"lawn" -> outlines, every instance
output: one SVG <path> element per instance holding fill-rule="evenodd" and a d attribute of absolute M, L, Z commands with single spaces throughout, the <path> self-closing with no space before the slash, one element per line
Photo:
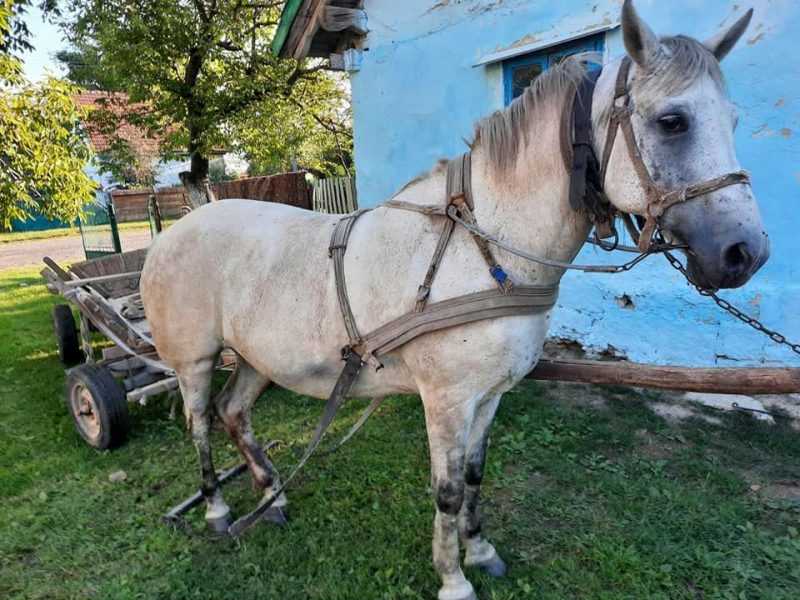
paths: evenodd
<path fill-rule="evenodd" d="M 432 508 L 423 417 L 418 397 L 391 397 L 352 442 L 333 455 L 315 457 L 289 492 L 291 524 L 282 530 L 260 525 L 239 542 L 212 538 L 203 531 L 201 510 L 191 516 L 192 532 L 172 531 L 160 523 L 160 514 L 197 488 L 197 467 L 193 447 L 180 419 L 171 421 L 165 399 L 132 409 L 133 428 L 130 442 L 113 452 L 94 452 L 78 438 L 61 398 L 64 375 L 56 357 L 48 310 L 54 302 L 32 269 L 0 272 L 0 491 L 6 509 L 0 524 L 0 598 L 9 599 L 229 599 L 346 599 L 433 598 L 439 586 L 430 559 Z M 493 430 L 484 496 L 485 529 L 510 566 L 508 577 L 496 581 L 468 569 L 481 599 L 544 598 L 796 598 L 800 589 L 800 505 L 793 493 L 800 479 L 800 435 L 782 420 L 772 428 L 741 414 L 716 414 L 721 426 L 699 418 L 673 425 L 646 407 L 661 396 L 626 389 L 525 383 L 504 398 Z M 296 461 L 320 414 L 321 402 L 271 388 L 257 405 L 253 422 L 262 440 L 282 440 L 272 457 L 284 473 Z M 227 488 L 226 498 L 239 515 L 256 501 L 246 477 Z M 218 430 L 214 436 L 218 467 L 237 462 L 234 448 Z M 351 402 L 333 428 L 341 433 L 354 421 L 363 402 Z M 122 469 L 127 480 L 113 483 L 108 475 Z"/>

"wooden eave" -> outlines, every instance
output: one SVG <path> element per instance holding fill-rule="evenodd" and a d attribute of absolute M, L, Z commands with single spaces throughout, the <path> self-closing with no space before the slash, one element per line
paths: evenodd
<path fill-rule="evenodd" d="M 321 25 L 327 7 L 354 9 L 362 9 L 364 0 L 289 0 L 283 11 L 272 47 L 273 53 L 280 57 L 300 59 L 311 57 L 327 58 L 348 45 L 356 37 L 364 33 L 356 27 L 349 27 L 340 31 L 326 31 Z"/>

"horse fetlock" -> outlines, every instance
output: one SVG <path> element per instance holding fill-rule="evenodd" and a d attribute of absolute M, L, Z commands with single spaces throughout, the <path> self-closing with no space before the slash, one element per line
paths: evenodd
<path fill-rule="evenodd" d="M 275 486 L 275 478 L 273 473 L 264 469 L 258 464 L 248 460 L 251 471 L 253 484 L 255 491 L 265 491 L 265 496 L 270 497 Z"/>
<path fill-rule="evenodd" d="M 231 510 L 224 500 L 218 488 L 214 493 L 207 498 L 207 506 L 205 516 L 207 527 L 212 531 L 218 533 L 225 533 L 232 522 Z"/>
<path fill-rule="evenodd" d="M 505 575 L 507 571 L 507 566 L 490 543 L 481 539 L 466 542 L 466 553 L 464 561 L 464 565 L 470 567 L 477 567 L 493 577 L 501 577 Z"/>
<path fill-rule="evenodd" d="M 477 596 L 471 583 L 460 573 L 460 578 L 454 577 L 452 581 L 446 581 L 439 591 L 437 595 L 438 600 L 477 600 Z"/>

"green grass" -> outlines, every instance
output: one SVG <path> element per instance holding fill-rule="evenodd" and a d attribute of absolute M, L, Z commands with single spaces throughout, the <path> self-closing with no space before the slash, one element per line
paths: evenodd
<path fill-rule="evenodd" d="M 36 231 L 0 232 L 0 243 L 6 243 L 44 239 L 50 239 L 59 237 L 80 236 L 80 230 L 76 227 L 64 228 L 60 228 Z M 123 231 L 149 229 L 149 222 L 145 221 L 118 223 L 118 230 Z M 90 226 L 88 229 L 108 228 L 104 225 L 102 226 Z"/>
<path fill-rule="evenodd" d="M 132 409 L 133 429 L 128 445 L 112 452 L 94 452 L 77 437 L 62 400 L 64 374 L 57 361 L 48 311 L 53 302 L 32 270 L 0 272 L 0 493 L 5 509 L 0 525 L 0 598 L 197 599 L 341 599 L 432 598 L 439 587 L 430 560 L 432 509 L 424 421 L 418 397 L 391 397 L 353 441 L 334 455 L 315 457 L 290 490 L 291 525 L 282 530 L 260 525 L 239 543 L 212 539 L 203 532 L 201 510 L 191 515 L 192 534 L 172 531 L 159 522 L 160 515 L 198 486 L 194 448 L 180 420 L 170 421 L 165 400 Z M 493 430 L 485 490 L 486 532 L 511 566 L 507 578 L 494 580 L 468 569 L 481 599 L 561 598 L 796 598 L 800 583 L 799 504 L 765 492 L 800 478 L 800 437 L 785 422 L 770 428 L 742 415 L 724 415 L 722 427 L 697 420 L 670 426 L 644 405 L 659 396 L 618 389 L 524 383 L 504 398 Z M 321 402 L 271 388 L 257 405 L 253 420 L 261 439 L 283 439 L 273 458 L 285 473 L 297 459 L 321 412 Z M 256 501 L 245 477 L 227 488 L 226 498 L 239 515 Z M 235 449 L 219 431 L 213 435 L 219 467 L 237 462 Z M 340 433 L 354 421 L 362 404 L 353 401 L 334 425 Z M 108 475 L 121 468 L 128 474 L 125 483 L 110 483 Z M 605 406 L 591 407 L 584 399 L 594 399 Z"/>

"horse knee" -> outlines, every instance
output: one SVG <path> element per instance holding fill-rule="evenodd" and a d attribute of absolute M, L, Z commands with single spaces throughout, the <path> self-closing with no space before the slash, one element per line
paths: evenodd
<path fill-rule="evenodd" d="M 436 487 L 436 505 L 439 511 L 450 516 L 457 516 L 464 501 L 464 481 L 460 479 L 454 479 L 439 482 Z"/>

